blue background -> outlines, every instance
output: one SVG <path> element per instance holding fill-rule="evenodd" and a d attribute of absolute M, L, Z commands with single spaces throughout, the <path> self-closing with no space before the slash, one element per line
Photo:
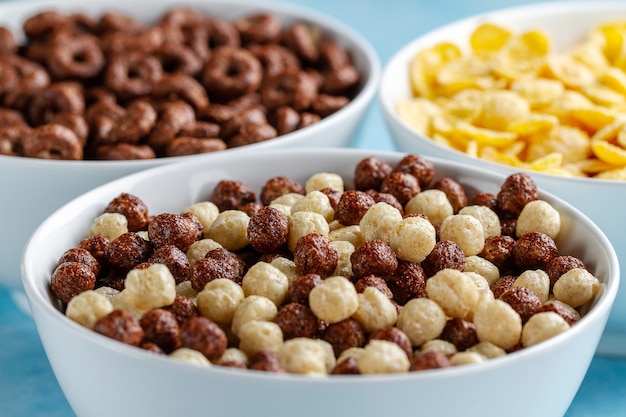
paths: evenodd
<path fill-rule="evenodd" d="M 17 309 L 8 292 L 0 287 L 0 417 L 29 416 L 70 417 L 74 415 L 57 383 L 46 357 L 32 320 Z M 508 6 L 535 3 L 535 1 L 489 0 L 454 1 L 448 0 L 386 0 L 382 1 L 366 0 L 292 0 L 291 3 L 300 4 L 335 17 L 351 26 L 369 40 L 378 53 L 383 65 L 387 62 L 394 52 L 420 34 L 446 23 L 477 13 Z M 592 362 L 585 380 L 565 417 L 626 417 L 626 359 L 609 358 L 596 356 Z M 377 104 L 373 102 L 351 146 L 373 149 L 390 150 L 394 149 Z M 524 395 L 524 387 L 510 387 L 520 392 L 520 400 Z"/>

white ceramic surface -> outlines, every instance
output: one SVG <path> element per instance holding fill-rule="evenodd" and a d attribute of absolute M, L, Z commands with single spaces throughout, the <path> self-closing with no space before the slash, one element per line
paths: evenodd
<path fill-rule="evenodd" d="M 279 2 L 247 0 L 186 0 L 184 4 L 203 12 L 229 19 L 260 11 L 268 11 L 279 17 L 285 24 L 302 21 L 314 23 L 338 42 L 351 51 L 355 65 L 365 77 L 360 93 L 346 107 L 316 124 L 272 140 L 210 154 L 139 161 L 49 161 L 14 157 L 0 156 L 0 193 L 2 200 L 0 207 L 0 284 L 21 292 L 19 272 L 19 259 L 27 239 L 41 221 L 55 209 L 79 194 L 112 179 L 147 168 L 183 160 L 203 159 L 207 162 L 220 159 L 224 154 L 254 152 L 261 149 L 286 147 L 347 146 L 374 96 L 380 75 L 380 63 L 375 51 L 364 38 L 349 27 L 333 18 L 305 8 Z M 52 9 L 87 13 L 95 17 L 106 11 L 118 11 L 135 17 L 145 22 L 154 21 L 168 9 L 183 3 L 167 0 L 96 0 L 87 2 L 80 0 L 65 0 L 61 2 L 50 0 L 0 2 L 0 25 L 8 27 L 19 33 L 21 22 L 39 11 Z"/>
<path fill-rule="evenodd" d="M 411 59 L 420 49 L 445 41 L 453 42 L 464 50 L 469 50 L 469 35 L 481 23 L 487 21 L 501 24 L 515 31 L 520 31 L 539 28 L 549 35 L 555 51 L 561 50 L 575 43 L 593 27 L 610 19 L 626 19 L 626 2 L 587 1 L 583 2 L 557 2 L 509 8 L 469 17 L 421 35 L 399 50 L 386 64 L 383 70 L 378 98 L 386 124 L 398 149 L 405 152 L 413 152 L 462 162 L 509 175 L 518 169 L 502 164 L 475 158 L 437 143 L 412 131 L 396 114 L 395 105 L 399 100 L 411 97 L 408 68 Z M 533 177 L 540 187 L 565 199 L 589 216 L 607 235 L 618 253 L 622 263 L 626 265 L 626 223 L 623 219 L 621 208 L 626 200 L 626 181 L 597 180 L 581 178 L 567 178 L 539 173 L 533 173 Z M 599 351 L 610 355 L 626 355 L 626 288 L 622 288 L 619 292 Z"/>
<path fill-rule="evenodd" d="M 399 375 L 369 376 L 308 377 L 270 374 L 235 369 L 201 368 L 127 346 L 92 332 L 67 319 L 58 309 L 49 292 L 50 273 L 60 254 L 80 240 L 92 220 L 111 199 L 123 191 L 135 194 L 144 200 L 151 212 L 178 211 L 193 202 L 207 198 L 217 181 L 228 178 L 241 180 L 257 191 L 270 176 L 285 175 L 302 182 L 316 172 L 331 171 L 351 179 L 357 162 L 368 156 L 375 156 L 393 164 L 405 154 L 353 149 L 263 150 L 256 155 L 228 155 L 211 165 L 198 160 L 183 164 L 169 165 L 142 172 L 108 183 L 77 198 L 54 213 L 36 230 L 25 250 L 22 269 L 24 285 L 41 339 L 60 386 L 78 417 L 141 416 L 164 417 L 191 415 L 247 417 L 255 415 L 280 417 L 359 416 L 366 417 L 400 415 L 448 416 L 463 415 L 493 417 L 562 416 L 574 397 L 585 374 L 605 325 L 619 282 L 619 267 L 615 253 L 605 236 L 591 221 L 570 205 L 542 191 L 540 196 L 554 205 L 562 214 L 563 226 L 558 243 L 564 252 L 580 257 L 606 286 L 589 313 L 568 331 L 541 344 L 477 365 Z M 431 158 L 436 167 L 436 175 L 455 178 L 470 191 L 496 192 L 505 176 L 472 168 L 461 168 L 455 163 Z"/>

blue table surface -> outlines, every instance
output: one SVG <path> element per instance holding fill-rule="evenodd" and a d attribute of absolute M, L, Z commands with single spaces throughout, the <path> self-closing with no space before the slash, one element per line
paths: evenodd
<path fill-rule="evenodd" d="M 47 359 L 33 321 L 16 307 L 8 290 L 0 288 L 0 417 L 26 416 L 69 417 L 75 416 L 58 385 Z M 375 48 L 383 65 L 390 59 L 393 53 L 418 35 L 443 24 L 474 14 L 508 6 L 535 3 L 537 1 L 491 0 L 455 1 L 449 0 L 387 0 L 383 1 L 365 0 L 291 0 L 291 3 L 299 4 L 335 17 L 349 25 L 362 34 Z M 609 417 L 626 416 L 626 359 L 595 356 L 581 386 L 565 417 Z M 373 102 L 361 126 L 355 136 L 351 146 L 371 149 L 390 150 L 394 147 L 385 126 L 377 103 Z"/>

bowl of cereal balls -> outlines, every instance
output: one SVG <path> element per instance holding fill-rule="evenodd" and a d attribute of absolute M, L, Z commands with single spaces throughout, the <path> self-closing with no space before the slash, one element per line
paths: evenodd
<path fill-rule="evenodd" d="M 502 9 L 463 19 L 421 35 L 397 52 L 385 66 L 379 92 L 379 101 L 388 128 L 399 151 L 420 153 L 484 167 L 506 175 L 519 171 L 530 173 L 540 187 L 565 199 L 589 216 L 607 235 L 622 258 L 626 252 L 626 226 L 615 209 L 626 196 L 626 105 L 622 46 L 626 38 L 623 25 L 626 20 L 626 6 L 618 2 L 558 2 Z M 626 290 L 621 290 L 600 348 L 600 352 L 623 355 L 626 341 Z"/>
<path fill-rule="evenodd" d="M 615 251 L 601 229 L 572 205 L 538 188 L 531 175 L 521 172 L 507 176 L 432 157 L 359 149 L 312 148 L 291 150 L 263 150 L 256 154 L 228 154 L 208 165 L 201 160 L 162 166 L 117 179 L 79 196 L 48 217 L 32 235 L 22 257 L 23 283 L 41 339 L 58 382 L 77 416 L 146 415 L 263 415 L 290 416 L 410 414 L 416 406 L 425 415 L 456 415 L 473 410 L 487 416 L 562 416 L 578 390 L 601 337 L 619 286 L 619 268 Z M 519 392 L 511 387 L 512 380 L 533 401 L 519 401 Z"/>
<path fill-rule="evenodd" d="M 62 203 L 106 181 L 150 167 L 183 160 L 221 158 L 223 154 L 253 152 L 264 148 L 287 147 L 346 146 L 374 96 L 381 67 L 375 51 L 360 34 L 335 19 L 295 5 L 250 0 L 220 1 L 191 0 L 181 4 L 169 1 L 128 1 L 118 0 L 95 2 L 38 0 L 26 2 L 3 2 L 0 8 L 0 189 L 4 198 L 0 213 L 2 221 L 0 284 L 20 291 L 19 258 L 24 244 L 35 226 Z"/>

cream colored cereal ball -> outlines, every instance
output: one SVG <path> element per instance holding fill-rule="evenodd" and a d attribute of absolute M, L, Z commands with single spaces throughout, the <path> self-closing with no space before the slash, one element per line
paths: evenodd
<path fill-rule="evenodd" d="M 390 244 L 392 240 L 392 236 L 396 233 L 397 224 L 404 218 L 398 209 L 385 202 L 378 202 L 370 207 L 362 217 L 359 225 L 363 238 L 367 241 L 378 239 L 386 243 Z"/>
<path fill-rule="evenodd" d="M 191 267 L 195 264 L 197 260 L 204 258 L 209 251 L 219 248 L 222 248 L 222 245 L 216 241 L 208 238 L 205 238 L 200 240 L 196 241 L 189 246 L 186 253 L 187 258 Z"/>
<path fill-rule="evenodd" d="M 538 297 L 542 304 L 546 303 L 549 299 L 550 291 L 550 280 L 547 274 L 544 270 L 539 269 L 537 270 L 527 270 L 521 273 L 515 281 L 514 280 L 513 286 L 520 287 L 524 287 L 529 289 Z"/>
<path fill-rule="evenodd" d="M 305 191 L 308 195 L 311 191 L 321 190 L 325 188 L 329 188 L 336 191 L 343 193 L 344 189 L 344 182 L 343 178 L 339 175 L 335 173 L 325 172 L 321 172 L 313 175 L 306 181 L 305 186 Z"/>
<path fill-rule="evenodd" d="M 227 250 L 234 251 L 244 248 L 248 245 L 247 230 L 249 224 L 250 218 L 245 212 L 238 210 L 225 210 L 219 214 L 213 222 L 207 234 L 207 237 L 217 242 Z"/>
<path fill-rule="evenodd" d="M 291 206 L 283 204 L 273 203 L 268 206 L 277 210 L 286 217 L 287 217 L 288 219 L 291 214 Z"/>
<path fill-rule="evenodd" d="M 301 194 L 297 193 L 286 193 L 274 199 L 270 204 L 271 206 L 278 205 L 287 206 L 291 211 L 291 207 L 298 201 L 304 198 L 305 196 Z"/>
<path fill-rule="evenodd" d="M 378 289 L 372 286 L 367 286 L 363 292 L 358 294 L 358 308 L 352 316 L 352 318 L 359 322 L 365 331 L 371 333 L 377 330 L 392 327 L 396 322 L 398 316 L 396 307 L 390 299 L 382 292 Z"/>
<path fill-rule="evenodd" d="M 265 262 L 258 262 L 249 268 L 243 277 L 241 285 L 246 296 L 253 295 L 258 295 L 263 296 L 273 301 L 276 305 L 280 305 L 285 298 L 289 287 L 289 281 L 286 275 L 281 271 L 269 263 Z"/>
<path fill-rule="evenodd" d="M 408 372 L 410 366 L 410 362 L 405 351 L 395 343 L 384 340 L 371 340 L 364 348 L 363 352 L 359 357 L 357 362 L 359 371 L 362 375 L 375 374 L 380 374 L 403 373 Z"/>
<path fill-rule="evenodd" d="M 240 328 L 246 323 L 252 321 L 273 321 L 277 314 L 277 307 L 275 303 L 266 297 L 256 295 L 252 295 L 245 298 L 238 307 L 233 316 L 231 327 L 232 332 L 234 335 L 238 335 Z"/>
<path fill-rule="evenodd" d="M 176 294 L 180 295 L 192 300 L 195 300 L 197 296 L 198 292 L 193 287 L 191 281 L 188 280 L 178 283 L 175 288 L 176 292 Z"/>
<path fill-rule="evenodd" d="M 466 365 L 477 364 L 481 363 L 485 361 L 485 359 L 480 353 L 472 351 L 464 351 L 462 352 L 458 352 L 450 357 L 450 364 L 453 366 L 459 366 Z"/>
<path fill-rule="evenodd" d="M 358 362 L 358 360 L 363 353 L 365 348 L 361 347 L 351 347 L 342 351 L 339 355 L 337 359 L 337 364 L 350 357 L 355 358 Z"/>
<path fill-rule="evenodd" d="M 323 216 L 327 222 L 331 222 L 334 218 L 334 210 L 327 195 L 320 191 L 312 191 L 307 193 L 305 197 L 296 201 L 291 208 L 291 213 L 302 212 L 314 212 Z"/>
<path fill-rule="evenodd" d="M 415 298 L 408 301 L 399 313 L 396 325 L 399 329 L 406 333 L 411 341 L 413 346 L 418 347 L 430 340 L 437 338 L 441 333 L 446 323 L 447 319 L 446 314 L 436 302 L 428 298 Z"/>
<path fill-rule="evenodd" d="M 472 216 L 468 215 L 462 215 L 459 214 L 446 217 L 441 224 L 440 229 L 440 240 L 450 240 L 456 243 L 463 251 L 466 256 L 476 255 L 480 253 L 484 247 L 485 235 L 483 227 L 479 220 Z"/>
<path fill-rule="evenodd" d="M 330 241 L 348 241 L 352 243 L 355 248 L 361 246 L 365 241 L 360 229 L 360 225 L 352 225 L 348 226 L 343 226 L 336 229 L 330 231 L 329 236 Z"/>
<path fill-rule="evenodd" d="M 463 273 L 472 279 L 477 288 L 479 292 L 479 299 L 478 304 L 483 297 L 487 297 L 489 300 L 494 298 L 493 292 L 491 290 L 490 285 L 486 278 L 479 274 L 475 272 L 468 271 Z"/>
<path fill-rule="evenodd" d="M 227 348 L 217 361 L 214 363 L 221 364 L 238 364 L 243 367 L 247 367 L 248 361 L 248 357 L 244 352 L 237 348 L 231 347 Z"/>
<path fill-rule="evenodd" d="M 464 272 L 474 272 L 482 276 L 486 279 L 489 284 L 491 284 L 497 280 L 500 276 L 500 272 L 497 266 L 491 262 L 486 259 L 476 255 L 473 255 L 465 257 L 465 263 Z"/>
<path fill-rule="evenodd" d="M 182 210 L 181 213 L 190 213 L 195 215 L 203 226 L 203 231 L 204 237 L 208 237 L 208 232 L 213 222 L 219 214 L 219 208 L 213 202 L 207 201 L 201 201 L 203 202 L 198 202 L 191 205 Z"/>
<path fill-rule="evenodd" d="M 90 329 L 92 329 L 95 323 L 100 319 L 113 311 L 113 305 L 109 299 L 104 295 L 93 290 L 89 290 L 81 293 L 71 299 L 67 305 L 66 316 L 72 320 Z"/>
<path fill-rule="evenodd" d="M 391 239 L 390 245 L 399 259 L 418 263 L 423 261 L 433 249 L 436 243 L 436 232 L 434 227 L 428 220 L 421 217 L 408 217 L 401 220 L 397 225 L 395 231 Z"/>
<path fill-rule="evenodd" d="M 200 352 L 196 350 L 188 348 L 179 348 L 170 353 L 168 357 L 184 362 L 197 365 L 206 366 L 211 366 L 211 362 Z"/>
<path fill-rule="evenodd" d="M 462 272 L 455 269 L 446 268 L 439 271 L 426 281 L 426 289 L 429 298 L 436 302 L 448 316 L 457 318 L 466 319 L 471 316 L 479 300 L 479 291 L 472 278 Z"/>
<path fill-rule="evenodd" d="M 356 312 L 359 306 L 359 299 L 355 287 L 347 278 L 340 276 L 333 276 L 327 278 L 321 283 L 313 288 L 309 294 L 309 304 L 312 311 L 318 318 L 330 323 L 335 323 L 348 318 Z"/>
<path fill-rule="evenodd" d="M 279 364 L 290 373 L 317 376 L 321 376 L 326 375 L 331 372 L 334 367 L 336 362 L 332 346 L 327 342 L 321 339 L 316 339 L 297 337 L 286 341 L 282 344 L 277 353 Z"/>
<path fill-rule="evenodd" d="M 490 342 L 482 341 L 467 349 L 469 351 L 478 353 L 484 357 L 488 359 L 492 359 L 498 357 L 506 355 L 506 351 L 500 347 Z"/>
<path fill-rule="evenodd" d="M 287 242 L 289 250 L 293 252 L 295 250 L 296 244 L 299 238 L 308 234 L 315 233 L 328 236 L 330 231 L 328 223 L 325 218 L 321 214 L 313 212 L 297 212 L 291 214 L 288 221 L 289 229 L 288 240 Z"/>
<path fill-rule="evenodd" d="M 101 287 L 95 288 L 93 291 L 100 294 L 104 296 L 110 301 L 114 298 L 119 295 L 120 291 L 116 289 L 107 286 L 103 286 Z"/>
<path fill-rule="evenodd" d="M 443 191 L 436 189 L 430 189 L 422 191 L 409 200 L 405 206 L 405 212 L 410 214 L 415 213 L 426 215 L 431 223 L 436 226 L 440 225 L 446 217 L 453 215 L 454 211 L 452 205 Z"/>
<path fill-rule="evenodd" d="M 110 300 L 113 306 L 114 310 L 125 310 L 131 313 L 137 318 L 141 318 L 147 310 L 138 308 L 135 304 L 135 298 L 133 294 L 126 290 L 122 290 L 122 291 L 112 298 Z"/>
<path fill-rule="evenodd" d="M 517 312 L 507 303 L 498 299 L 487 301 L 483 299 L 475 310 L 473 319 L 476 329 L 476 333 L 479 341 L 483 341 L 490 342 L 505 350 L 512 348 L 519 342 L 522 330 L 522 323 L 521 318 Z"/>
<path fill-rule="evenodd" d="M 338 257 L 338 263 L 333 275 L 338 275 L 348 277 L 352 275 L 352 264 L 350 258 L 355 249 L 354 245 L 351 242 L 343 240 L 337 240 L 335 241 L 331 241 L 331 245 L 333 246 L 337 253 Z"/>
<path fill-rule="evenodd" d="M 198 293 L 196 297 L 196 304 L 202 315 L 219 324 L 230 324 L 237 309 L 243 301 L 245 297 L 244 291 L 240 285 L 230 279 L 222 278 L 211 280 L 206 284 L 203 290 Z"/>
<path fill-rule="evenodd" d="M 87 237 L 91 237 L 100 235 L 105 237 L 112 241 L 116 239 L 120 236 L 128 232 L 128 220 L 123 214 L 117 213 L 103 213 L 93 220 L 87 233 Z"/>
<path fill-rule="evenodd" d="M 342 225 L 339 221 L 332 219 L 334 220 L 329 221 L 329 235 L 335 230 L 345 227 L 346 226 Z"/>
<path fill-rule="evenodd" d="M 282 272 L 288 279 L 290 283 L 301 275 L 297 272 L 297 268 L 294 261 L 284 257 L 279 256 L 271 260 L 270 264 Z"/>
<path fill-rule="evenodd" d="M 546 312 L 542 312 L 532 315 L 525 324 L 522 331 L 522 346 L 527 347 L 532 346 L 559 334 L 565 331 L 570 327 L 566 320 L 560 315 L 551 311 Z"/>
<path fill-rule="evenodd" d="M 146 311 L 172 304 L 176 295 L 176 283 L 174 278 L 169 269 L 164 264 L 154 264 L 144 269 L 134 269 L 128 272 L 125 281 L 125 289 L 121 292 L 126 292 L 130 298 L 131 302 L 139 309 Z"/>
<path fill-rule="evenodd" d="M 516 236 L 520 237 L 530 232 L 540 232 L 545 234 L 555 240 L 560 232 L 561 222 L 560 213 L 550 204 L 543 200 L 535 200 L 526 204 L 522 210 L 516 222 Z"/>
<path fill-rule="evenodd" d="M 561 275 L 554 284 L 553 291 L 554 297 L 558 300 L 573 307 L 579 307 L 589 302 L 594 298 L 598 291 L 600 286 L 600 282 L 597 278 L 584 268 L 574 268 Z"/>
<path fill-rule="evenodd" d="M 419 352 L 422 353 L 432 351 L 438 352 L 442 353 L 446 355 L 452 355 L 458 351 L 455 345 L 448 341 L 441 339 L 433 339 L 426 342 L 420 347 Z"/>
<path fill-rule="evenodd" d="M 486 206 L 476 205 L 470 205 L 463 208 L 457 213 L 463 215 L 470 215 L 478 219 L 483 226 L 485 237 L 493 236 L 497 236 L 501 234 L 501 225 L 499 217 L 493 210 Z"/>
<path fill-rule="evenodd" d="M 277 352 L 283 343 L 283 334 L 281 329 L 275 322 L 263 321 L 251 321 L 246 323 L 240 328 L 238 333 L 239 341 L 239 349 L 249 356 L 261 351 Z"/>

